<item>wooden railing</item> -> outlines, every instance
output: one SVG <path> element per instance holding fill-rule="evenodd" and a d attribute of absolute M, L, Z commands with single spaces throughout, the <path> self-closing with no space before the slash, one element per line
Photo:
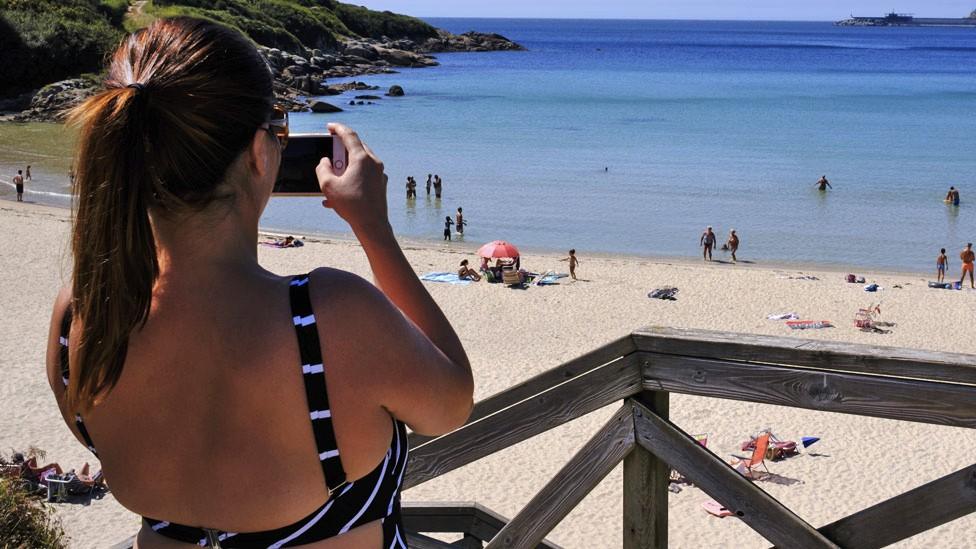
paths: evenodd
<path fill-rule="evenodd" d="M 411 435 L 411 456 L 404 483 L 408 489 L 615 402 L 622 402 L 619 409 L 511 521 L 473 504 L 405 506 L 405 525 L 412 533 L 411 546 L 426 548 L 463 547 L 514 548 L 555 547 L 543 538 L 622 460 L 624 469 L 623 546 L 627 549 L 668 547 L 667 495 L 671 468 L 675 469 L 774 545 L 787 548 L 828 547 L 870 548 L 886 546 L 976 511 L 976 464 L 972 465 L 832 523 L 816 529 L 668 420 L 669 392 L 976 429 L 976 356 L 706 331 L 648 328 L 616 341 L 477 403 L 469 423 L 452 433 L 436 438 Z M 451 532 L 465 536 L 450 545 L 422 533 Z"/>

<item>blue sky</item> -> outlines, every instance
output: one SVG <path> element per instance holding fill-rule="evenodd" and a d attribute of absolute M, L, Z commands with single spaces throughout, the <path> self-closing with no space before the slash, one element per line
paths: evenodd
<path fill-rule="evenodd" d="M 537 17 L 665 19 L 736 19 L 759 20 L 839 20 L 851 14 L 867 16 L 882 15 L 892 10 L 922 17 L 963 17 L 976 8 L 976 0 L 544 0 L 345 0 L 374 9 L 391 11 L 424 17 Z"/>

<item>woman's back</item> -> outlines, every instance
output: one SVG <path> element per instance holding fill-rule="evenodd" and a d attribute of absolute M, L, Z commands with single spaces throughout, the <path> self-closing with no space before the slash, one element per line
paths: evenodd
<path fill-rule="evenodd" d="M 325 161 L 316 171 L 328 205 L 344 218 L 359 238 L 373 270 L 377 287 L 349 273 L 321 268 L 307 276 L 279 277 L 262 269 L 256 259 L 258 220 L 270 196 L 287 136 L 287 119 L 272 111 L 268 71 L 250 44 L 226 29 L 192 19 L 161 20 L 123 44 L 113 59 L 107 90 L 78 109 L 82 127 L 76 188 L 79 204 L 74 227 L 72 287 L 61 293 L 53 311 L 47 373 L 65 420 L 79 439 L 96 450 L 112 492 L 123 505 L 147 518 L 137 539 L 143 547 L 181 546 L 176 541 L 242 547 L 307 545 L 317 547 L 404 546 L 399 527 L 399 492 L 407 459 L 406 426 L 425 434 L 444 433 L 463 422 L 471 408 L 471 373 L 457 336 L 407 264 L 386 219 L 384 167 L 350 129 L 329 127 L 349 152 L 347 169 L 338 176 Z"/>

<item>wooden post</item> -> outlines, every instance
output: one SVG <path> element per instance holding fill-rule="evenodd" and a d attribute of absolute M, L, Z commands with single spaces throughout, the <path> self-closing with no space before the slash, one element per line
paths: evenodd
<path fill-rule="evenodd" d="M 666 549 L 668 545 L 668 492 L 670 473 L 670 467 L 664 462 L 642 447 L 636 446 L 630 454 L 625 457 L 623 475 L 623 549 Z M 646 391 L 633 398 L 661 417 L 667 419 L 669 412 L 669 393 L 660 391 Z"/>

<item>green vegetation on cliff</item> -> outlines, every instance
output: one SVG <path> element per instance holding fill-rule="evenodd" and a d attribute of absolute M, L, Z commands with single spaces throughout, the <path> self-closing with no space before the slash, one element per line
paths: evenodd
<path fill-rule="evenodd" d="M 153 0 L 138 3 L 139 9 L 127 18 L 130 0 L 0 0 L 0 97 L 11 96 L 58 80 L 101 69 L 106 54 L 112 50 L 124 34 L 148 23 L 156 17 L 187 15 L 205 18 L 239 29 L 258 44 L 300 54 L 311 49 L 332 50 L 340 39 L 362 37 L 423 40 L 437 35 L 437 30 L 419 19 L 387 12 L 378 12 L 329 0 Z"/>

